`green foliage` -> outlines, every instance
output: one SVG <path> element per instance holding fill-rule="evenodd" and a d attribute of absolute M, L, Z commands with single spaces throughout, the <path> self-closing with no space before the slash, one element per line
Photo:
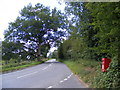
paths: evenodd
<path fill-rule="evenodd" d="M 24 44 L 19 42 L 9 42 L 6 40 L 4 41 L 2 41 L 2 59 L 6 61 L 6 65 L 11 58 L 14 59 L 18 59 L 16 58 L 20 57 L 21 54 L 22 56 L 21 58 L 24 59 L 27 59 L 23 57 L 26 55 L 24 52 L 25 52 L 24 48 Z M 23 56 L 22 53 L 24 53 Z"/>
<path fill-rule="evenodd" d="M 120 8 L 120 3 L 110 3 L 112 2 L 106 3 L 86 3 L 70 2 L 65 3 L 67 4 L 66 9 L 65 9 L 68 16 L 71 16 L 72 14 L 72 18 L 69 22 L 69 28 L 70 32 L 76 32 L 77 34 L 75 35 L 74 33 L 74 35 L 70 33 L 70 37 L 76 37 L 77 35 L 78 34 L 78 38 L 82 38 L 83 41 L 86 46 L 84 50 L 84 54 L 83 52 L 80 56 L 82 55 L 87 59 L 91 59 L 100 60 L 102 56 L 103 57 L 107 57 L 111 58 L 116 56 L 118 57 L 117 60 L 119 60 L 120 58 L 120 52 L 119 54 L 120 48 L 119 49 L 120 43 L 120 35 L 118 34 L 120 26 L 118 22 L 120 22 L 118 18 L 120 18 L 119 12 Z M 76 43 L 79 43 L 75 40 L 77 39 L 75 38 L 70 42 L 76 41 Z M 78 57 L 78 54 L 77 55 Z"/>
<path fill-rule="evenodd" d="M 45 61 L 38 61 L 40 62 L 36 61 L 28 62 L 29 61 L 24 61 L 20 63 L 10 63 L 6 65 L 2 65 L 2 70 L 0 72 L 4 72 L 2 73 L 7 72 L 9 72 L 10 71 L 22 69 L 27 67 L 39 64 L 43 63 Z M 11 61 L 14 61 L 12 58 Z"/>
<path fill-rule="evenodd" d="M 102 72 L 101 69 L 101 62 L 92 60 L 93 61 L 89 60 L 84 60 L 80 59 L 77 61 L 65 60 L 64 62 L 74 73 L 75 74 L 79 76 L 79 78 L 86 82 L 89 86 L 89 87 L 94 88 L 120 88 L 119 85 L 120 79 L 119 81 L 119 76 L 120 72 L 119 71 L 118 62 L 117 62 L 113 59 L 111 63 L 110 64 L 109 69 L 108 67 L 107 72 Z"/>
<path fill-rule="evenodd" d="M 63 49 L 63 44 L 61 42 L 60 45 L 58 49 L 58 58 L 60 59 L 64 59 L 64 57 L 63 52 L 64 54 Z"/>
<path fill-rule="evenodd" d="M 58 49 L 58 57 L 61 59 L 70 59 L 77 60 L 79 58 L 83 58 L 84 57 L 85 49 L 86 51 L 86 46 L 82 39 L 80 38 L 79 37 L 79 36 L 76 31 L 72 31 L 71 34 L 71 35 L 68 40 L 66 40 L 62 43 L 61 44 L 59 48 Z"/>
<path fill-rule="evenodd" d="M 99 38 L 98 45 L 98 46 L 94 48 L 98 55 L 103 54 L 105 55 L 103 56 L 112 57 L 116 57 L 114 56 L 118 55 L 118 59 L 116 60 L 119 60 L 120 52 L 119 54 L 120 48 L 119 50 L 120 42 L 120 35 L 118 34 L 120 26 L 118 22 L 120 22 L 120 20 L 117 18 L 120 18 L 119 12 L 118 12 L 120 9 L 120 3 L 112 3 L 108 2 L 110 3 L 88 3 L 86 4 L 86 8 L 90 10 L 91 14 L 92 15 L 94 19 L 92 20 L 94 21 L 90 23 L 94 26 L 93 30 L 99 29 L 98 30 L 100 31 L 95 35 L 93 36 Z"/>
<path fill-rule="evenodd" d="M 48 44 L 44 44 L 46 45 L 42 45 L 41 49 L 41 53 L 43 58 L 47 58 L 47 54 L 50 48 L 50 45 Z"/>
<path fill-rule="evenodd" d="M 62 38 L 65 35 L 65 32 L 61 31 L 61 29 L 65 29 L 66 25 L 65 24 L 65 15 L 55 8 L 51 10 L 50 9 L 49 7 L 46 7 L 39 3 L 38 3 L 34 6 L 33 7 L 30 3 L 28 6 L 26 6 L 21 10 L 20 15 L 15 21 L 10 23 L 9 26 L 8 30 L 5 31 L 5 39 L 10 42 L 15 42 L 19 41 L 24 42 L 25 46 L 24 50 L 25 49 L 27 49 L 28 53 L 27 52 L 29 58 L 35 58 L 37 57 L 39 61 L 41 58 L 41 56 L 46 57 L 47 52 L 50 48 L 51 44 L 54 44 L 59 41 L 63 39 Z M 61 38 L 60 38 L 58 37 L 62 37 Z"/>
<path fill-rule="evenodd" d="M 97 88 L 109 88 L 114 87 L 112 88 L 119 87 L 118 82 L 119 82 L 118 78 L 119 70 L 118 72 L 119 67 L 117 65 L 117 61 L 120 61 L 120 34 L 119 36 L 120 26 L 120 12 L 119 14 L 120 8 L 120 4 L 119 2 L 95 3 L 87 3 L 81 2 L 83 3 L 75 2 L 67 2 L 66 5 L 67 5 L 65 11 L 66 9 L 66 14 L 72 18 L 67 22 L 69 22 L 68 33 L 69 31 L 69 36 L 67 40 L 65 40 L 59 48 L 63 52 L 57 51 L 63 54 L 64 58 L 69 60 L 69 62 L 73 63 L 73 61 L 76 63 L 72 64 L 72 67 L 70 63 L 70 65 L 71 69 L 77 74 L 79 75 L 79 73 L 81 74 L 80 76 L 87 82 L 93 84 L 90 86 Z M 101 62 L 99 62 L 98 67 L 94 66 L 94 64 L 95 60 L 100 61 L 102 57 L 106 57 L 111 58 L 116 57 L 112 62 L 108 70 L 108 72 L 102 73 L 100 69 L 101 69 Z M 86 62 L 84 65 L 78 64 L 80 62 L 82 63 L 80 59 L 80 58 L 84 58 Z M 89 67 L 86 71 L 85 69 L 81 67 Z M 89 71 L 90 68 L 94 68 L 94 70 Z M 92 62 L 89 62 L 85 59 L 88 59 Z M 81 68 L 82 69 L 78 69 L 80 66 Z"/>
<path fill-rule="evenodd" d="M 59 59 L 58 58 L 58 51 L 56 50 L 53 51 L 55 52 L 52 52 L 51 58 Z"/>
<path fill-rule="evenodd" d="M 96 67 L 100 65 L 98 64 L 101 62 L 96 61 L 92 61 L 91 63 L 91 60 L 81 59 L 76 60 L 78 61 L 69 60 L 65 60 L 64 63 L 71 69 L 73 73 L 79 76 L 79 78 L 83 80 L 84 81 L 86 81 L 84 82 L 88 84 L 88 85 L 92 84 L 93 78 L 95 77 L 96 73 Z"/>
<path fill-rule="evenodd" d="M 119 71 L 118 62 L 112 61 L 110 65 L 110 67 L 109 67 L 107 72 L 101 72 L 99 68 L 101 67 L 98 67 L 98 70 L 96 72 L 97 74 L 92 83 L 91 87 L 98 88 L 120 88 L 119 85 L 120 79 L 119 81 L 119 77 L 120 71 L 119 73 L 118 69 Z"/>
<path fill-rule="evenodd" d="M 10 64 L 13 64 L 17 62 L 17 60 L 16 59 L 12 59 L 12 57 L 9 61 Z"/>
<path fill-rule="evenodd" d="M 96 51 L 91 48 L 98 46 L 96 45 L 98 45 L 97 40 L 98 42 L 99 38 L 93 36 L 98 32 L 97 28 L 96 30 L 92 29 L 94 28 L 92 24 L 91 24 L 93 21 L 93 15 L 92 17 L 90 10 L 85 7 L 87 3 L 69 2 L 71 3 L 68 2 L 65 11 L 66 9 L 66 14 L 67 12 L 68 16 L 73 15 L 71 21 L 68 23 L 70 23 L 69 26 L 70 37 L 72 37 L 71 43 L 74 44 L 78 44 L 73 46 L 75 47 L 73 48 L 76 48 L 76 50 L 73 50 L 74 53 L 72 54 L 74 58 L 77 57 L 89 59 L 95 59 L 98 60 L 97 54 L 96 56 Z M 80 52 L 79 49 L 79 48 L 81 48 Z M 76 52 L 76 54 L 74 54 L 75 52 Z M 77 49 L 78 51 L 76 51 Z M 97 59 L 95 58 L 97 57 Z M 73 42 L 74 41 L 76 42 Z"/>

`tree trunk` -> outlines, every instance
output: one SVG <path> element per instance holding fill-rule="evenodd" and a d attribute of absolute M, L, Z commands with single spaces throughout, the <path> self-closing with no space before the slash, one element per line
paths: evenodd
<path fill-rule="evenodd" d="M 41 56 L 40 48 L 41 50 L 41 46 L 42 45 L 38 44 L 38 48 L 37 55 L 37 60 L 40 61 L 41 61 L 41 57 L 40 54 Z"/>

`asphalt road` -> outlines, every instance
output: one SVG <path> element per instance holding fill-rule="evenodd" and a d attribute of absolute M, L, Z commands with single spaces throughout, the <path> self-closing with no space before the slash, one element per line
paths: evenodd
<path fill-rule="evenodd" d="M 74 75 L 65 64 L 58 62 L 54 59 L 50 60 L 42 64 L 35 66 L 13 72 L 4 74 L 2 74 L 2 88 L 86 88 L 86 87 L 83 83 L 79 81 L 77 77 L 75 76 Z"/>

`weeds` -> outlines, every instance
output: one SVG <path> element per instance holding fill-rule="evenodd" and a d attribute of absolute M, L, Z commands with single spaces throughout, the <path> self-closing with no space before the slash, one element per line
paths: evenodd
<path fill-rule="evenodd" d="M 27 62 L 15 63 L 11 64 L 11 63 L 6 65 L 2 65 L 2 68 L 0 72 L 4 72 L 16 70 L 25 68 L 31 66 L 43 63 L 43 61 L 39 62 L 37 61 L 33 61 L 31 62 Z"/>
<path fill-rule="evenodd" d="M 83 81 L 89 85 L 89 87 L 94 88 L 120 88 L 119 83 L 120 81 L 118 75 L 119 77 L 120 72 L 118 72 L 119 68 L 118 70 L 118 66 L 117 62 L 112 61 L 109 68 L 108 67 L 108 72 L 101 72 L 101 62 L 97 61 L 85 60 L 79 60 L 75 61 L 69 60 L 65 60 L 64 63 L 71 69 L 73 73 L 79 76 Z"/>

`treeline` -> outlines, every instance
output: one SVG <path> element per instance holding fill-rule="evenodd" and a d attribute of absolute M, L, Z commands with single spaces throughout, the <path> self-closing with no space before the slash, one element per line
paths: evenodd
<path fill-rule="evenodd" d="M 116 62 L 118 59 L 120 62 L 120 34 L 119 36 L 120 28 L 119 30 L 120 26 L 120 4 L 119 2 L 113 3 L 86 3 L 72 2 L 70 3 L 66 3 L 67 5 L 65 11 L 66 9 L 66 14 L 72 18 L 69 22 L 69 34 L 70 34 L 67 40 L 66 40 L 62 43 L 61 44 L 58 50 L 58 57 L 61 59 L 73 59 L 77 60 L 79 58 L 84 58 L 88 59 L 101 60 L 102 57 L 115 58 Z"/>
<path fill-rule="evenodd" d="M 89 80 L 90 87 L 99 88 L 118 88 L 120 87 L 119 84 L 120 83 L 119 76 L 120 72 L 119 71 L 118 61 L 120 61 L 120 14 L 120 2 L 94 3 L 86 3 L 72 2 L 68 2 L 65 10 L 67 15 L 72 20 L 69 20 L 69 27 L 68 29 L 69 35 L 67 39 L 61 43 L 58 49 L 58 58 L 62 61 L 74 62 L 73 65 L 73 67 L 79 68 L 79 65 L 82 65 L 82 61 L 87 62 L 91 61 L 91 64 L 93 61 L 93 68 L 89 67 L 89 64 L 85 65 L 86 68 L 91 68 L 91 70 L 93 69 L 94 71 L 90 71 L 90 72 L 84 75 L 84 79 L 85 77 L 88 82 Z M 108 72 L 102 73 L 101 70 L 101 59 L 106 57 L 109 58 L 112 60 L 108 69 Z M 76 69 L 75 71 L 81 76 L 85 71 L 86 69 L 82 70 L 84 71 L 80 73 L 80 71 Z M 99 64 L 95 65 L 94 64 L 95 61 L 98 61 Z M 92 79 L 91 80 L 86 77 L 91 76 Z M 76 64 L 75 66 L 74 64 L 75 62 Z M 94 76 L 92 75 L 95 74 Z"/>

